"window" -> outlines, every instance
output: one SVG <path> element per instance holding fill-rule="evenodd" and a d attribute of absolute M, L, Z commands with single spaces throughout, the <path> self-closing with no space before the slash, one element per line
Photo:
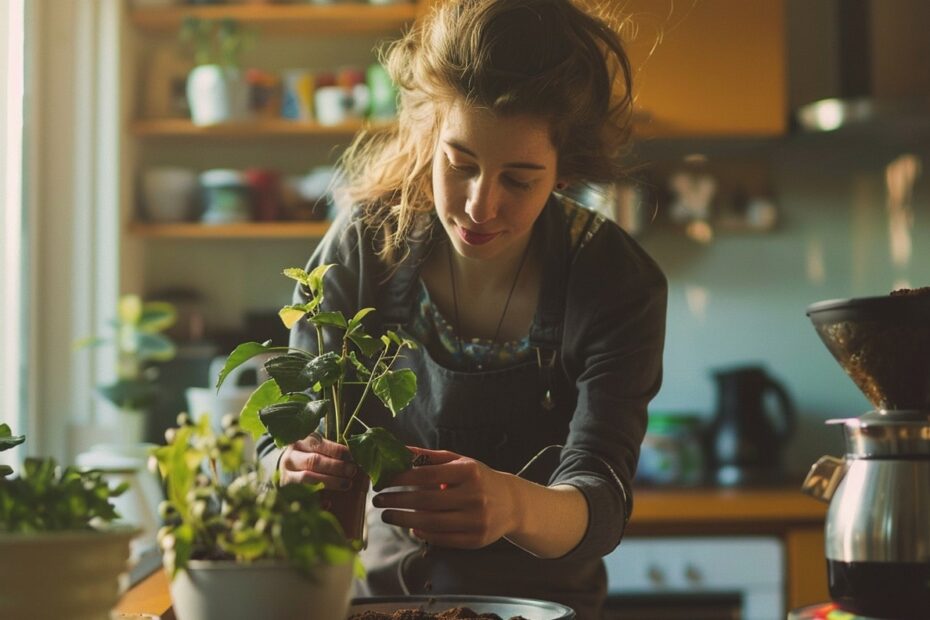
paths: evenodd
<path fill-rule="evenodd" d="M 24 307 L 26 290 L 22 276 L 27 255 L 27 246 L 25 242 L 23 212 L 23 171 L 24 17 L 24 0 L 7 0 L 0 4 L 0 83 L 5 84 L 4 97 L 0 98 L 0 421 L 9 424 L 17 435 L 25 431 L 26 424 L 24 388 L 25 340 Z"/>

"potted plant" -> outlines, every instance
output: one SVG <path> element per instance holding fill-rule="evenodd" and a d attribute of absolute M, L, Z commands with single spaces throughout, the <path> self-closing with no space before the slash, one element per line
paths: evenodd
<path fill-rule="evenodd" d="M 115 344 L 118 357 L 116 382 L 99 386 L 97 391 L 117 408 L 119 417 L 118 438 L 122 444 L 137 444 L 143 441 L 145 432 L 146 412 L 155 402 L 159 394 L 157 385 L 158 369 L 151 363 L 168 361 L 174 357 L 176 352 L 174 344 L 163 332 L 174 324 L 176 315 L 173 305 L 165 302 L 143 302 L 137 295 L 125 295 L 119 299 L 116 317 L 111 323 L 114 332 L 111 338 L 93 336 L 78 342 L 77 347 L 99 346 L 105 344 Z"/>
<path fill-rule="evenodd" d="M 284 275 L 298 282 L 311 296 L 306 304 L 284 306 L 278 315 L 289 330 L 299 321 L 308 321 L 316 331 L 318 347 L 315 352 L 289 346 L 273 347 L 269 341 L 264 343 L 250 342 L 239 345 L 229 356 L 217 383 L 217 390 L 232 370 L 256 355 L 279 353 L 266 361 L 264 366 L 270 378 L 255 390 L 240 414 L 240 426 L 256 438 L 268 432 L 281 447 L 299 440 L 322 427 L 325 438 L 347 446 L 360 470 L 349 491 L 322 492 L 329 507 L 340 521 L 347 536 L 357 540 L 362 538 L 366 494 L 370 486 L 412 467 L 414 455 L 384 428 L 368 426 L 359 416 L 372 392 L 394 416 L 412 400 L 416 392 L 416 376 L 410 369 L 392 370 L 403 349 L 416 347 L 415 343 L 390 331 L 376 338 L 365 331 L 363 320 L 374 308 L 362 308 L 349 319 L 338 311 L 323 311 L 324 276 L 332 265 L 322 265 L 309 272 L 299 268 L 284 269 Z M 332 330 L 337 334 L 335 350 L 325 350 L 324 330 Z M 347 392 L 351 385 L 361 395 L 351 399 Z"/>
<path fill-rule="evenodd" d="M 126 571 L 131 539 L 137 532 L 132 528 L 109 525 L 119 517 L 110 500 L 125 492 L 126 486 L 110 488 L 100 472 L 80 470 L 74 467 L 59 467 L 53 459 L 26 458 L 20 475 L 14 478 L 12 468 L 0 465 L 0 608 L 1 618 L 27 618 L 39 620 L 65 618 L 106 618 L 119 599 L 119 576 Z M 0 424 L 0 452 L 13 447 L 25 441 L 24 436 L 13 436 L 7 424 Z"/>
<path fill-rule="evenodd" d="M 233 19 L 208 20 L 189 16 L 183 21 L 180 35 L 182 41 L 192 47 L 195 66 L 188 76 L 186 90 L 192 121 L 196 125 L 202 126 L 244 119 L 248 111 L 248 85 L 240 66 L 240 56 L 252 40 L 252 34 Z"/>
<path fill-rule="evenodd" d="M 172 608 L 179 620 L 215 620 L 231 618 L 289 618 L 312 617 L 316 620 L 344 620 L 349 602 L 353 570 L 362 571 L 356 556 L 357 545 L 347 540 L 333 515 L 322 509 L 319 485 L 268 485 L 244 456 L 246 435 L 233 416 L 226 416 L 221 433 L 215 431 L 206 415 L 195 422 L 181 413 L 178 429 L 169 429 L 167 445 L 155 449 L 154 456 L 167 487 L 167 499 L 160 508 L 165 524 L 158 533 L 166 569 L 171 577 Z"/>

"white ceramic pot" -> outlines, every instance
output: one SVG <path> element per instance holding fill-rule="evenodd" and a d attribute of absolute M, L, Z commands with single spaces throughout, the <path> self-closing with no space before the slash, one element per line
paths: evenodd
<path fill-rule="evenodd" d="M 187 570 L 178 573 L 170 587 L 174 613 L 179 620 L 228 620 L 232 618 L 303 618 L 309 620 L 345 620 L 350 600 L 353 572 L 353 562 L 338 566 L 321 566 L 312 580 L 304 577 L 294 569 L 278 562 L 258 562 L 247 566 L 230 562 L 191 561 Z"/>
<path fill-rule="evenodd" d="M 157 166 L 146 169 L 143 175 L 143 190 L 145 210 L 145 215 L 148 220 L 158 222 L 169 222 L 184 221 L 192 219 L 198 186 L 198 180 L 196 172 L 190 169 L 168 166 Z"/>
<path fill-rule="evenodd" d="M 120 575 L 126 572 L 130 541 L 137 532 L 131 528 L 115 528 L 107 532 L 83 531 L 34 534 L 0 534 L 0 618 L 40 620 L 108 620 L 111 610 L 117 603 L 121 594 Z"/>
<path fill-rule="evenodd" d="M 113 443 L 130 446 L 134 446 L 143 443 L 145 436 L 148 412 L 142 409 L 120 408 L 115 411 L 115 425 Z"/>
<path fill-rule="evenodd" d="M 238 69 L 216 65 L 201 65 L 194 68 L 188 76 L 186 92 L 191 113 L 192 121 L 195 125 L 202 126 L 246 119 L 248 107 L 248 86 L 243 74 Z"/>

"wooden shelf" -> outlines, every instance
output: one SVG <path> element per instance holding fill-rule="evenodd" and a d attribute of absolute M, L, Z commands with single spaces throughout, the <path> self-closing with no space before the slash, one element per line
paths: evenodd
<path fill-rule="evenodd" d="M 129 233 L 140 238 L 162 239 L 320 239 L 330 227 L 330 221 L 298 222 L 254 222 L 235 224 L 210 225 L 199 223 L 164 223 L 132 222 L 129 227 Z"/>
<path fill-rule="evenodd" d="M 130 14 L 131 23 L 139 30 L 151 32 L 177 32 L 185 18 L 192 17 L 207 19 L 231 18 L 262 31 L 279 33 L 336 35 L 345 34 L 395 33 L 416 18 L 417 8 L 412 2 L 390 5 L 344 4 L 322 5 L 233 5 L 229 4 L 217 5 L 135 9 Z"/>
<path fill-rule="evenodd" d="M 164 137 L 169 138 L 244 138 L 248 139 L 268 137 L 280 138 L 334 137 L 349 138 L 362 129 L 368 127 L 375 128 L 384 127 L 388 123 L 380 122 L 353 121 L 331 126 L 321 125 L 315 122 L 295 121 L 283 119 L 264 119 L 204 126 L 194 125 L 189 119 L 172 118 L 139 120 L 132 122 L 130 129 L 134 136 L 148 138 Z"/>

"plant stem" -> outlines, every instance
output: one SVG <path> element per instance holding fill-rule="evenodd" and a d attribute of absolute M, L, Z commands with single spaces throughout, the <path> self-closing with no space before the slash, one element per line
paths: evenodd
<path fill-rule="evenodd" d="M 369 428 L 358 416 L 370 390 L 370 388 L 375 376 L 373 371 L 369 376 L 362 394 L 352 414 L 346 424 L 345 427 L 347 430 L 356 419 L 368 428 Z M 373 368 L 377 369 L 387 353 L 388 348 L 386 347 L 381 353 Z"/>
<path fill-rule="evenodd" d="M 337 410 L 339 406 L 337 394 L 333 393 L 333 407 L 326 413 L 324 434 L 326 439 L 334 441 L 339 437 L 338 432 L 337 421 L 338 417 Z M 317 355 L 322 355 L 324 352 L 324 343 L 322 326 L 314 324 L 318 344 Z"/>

